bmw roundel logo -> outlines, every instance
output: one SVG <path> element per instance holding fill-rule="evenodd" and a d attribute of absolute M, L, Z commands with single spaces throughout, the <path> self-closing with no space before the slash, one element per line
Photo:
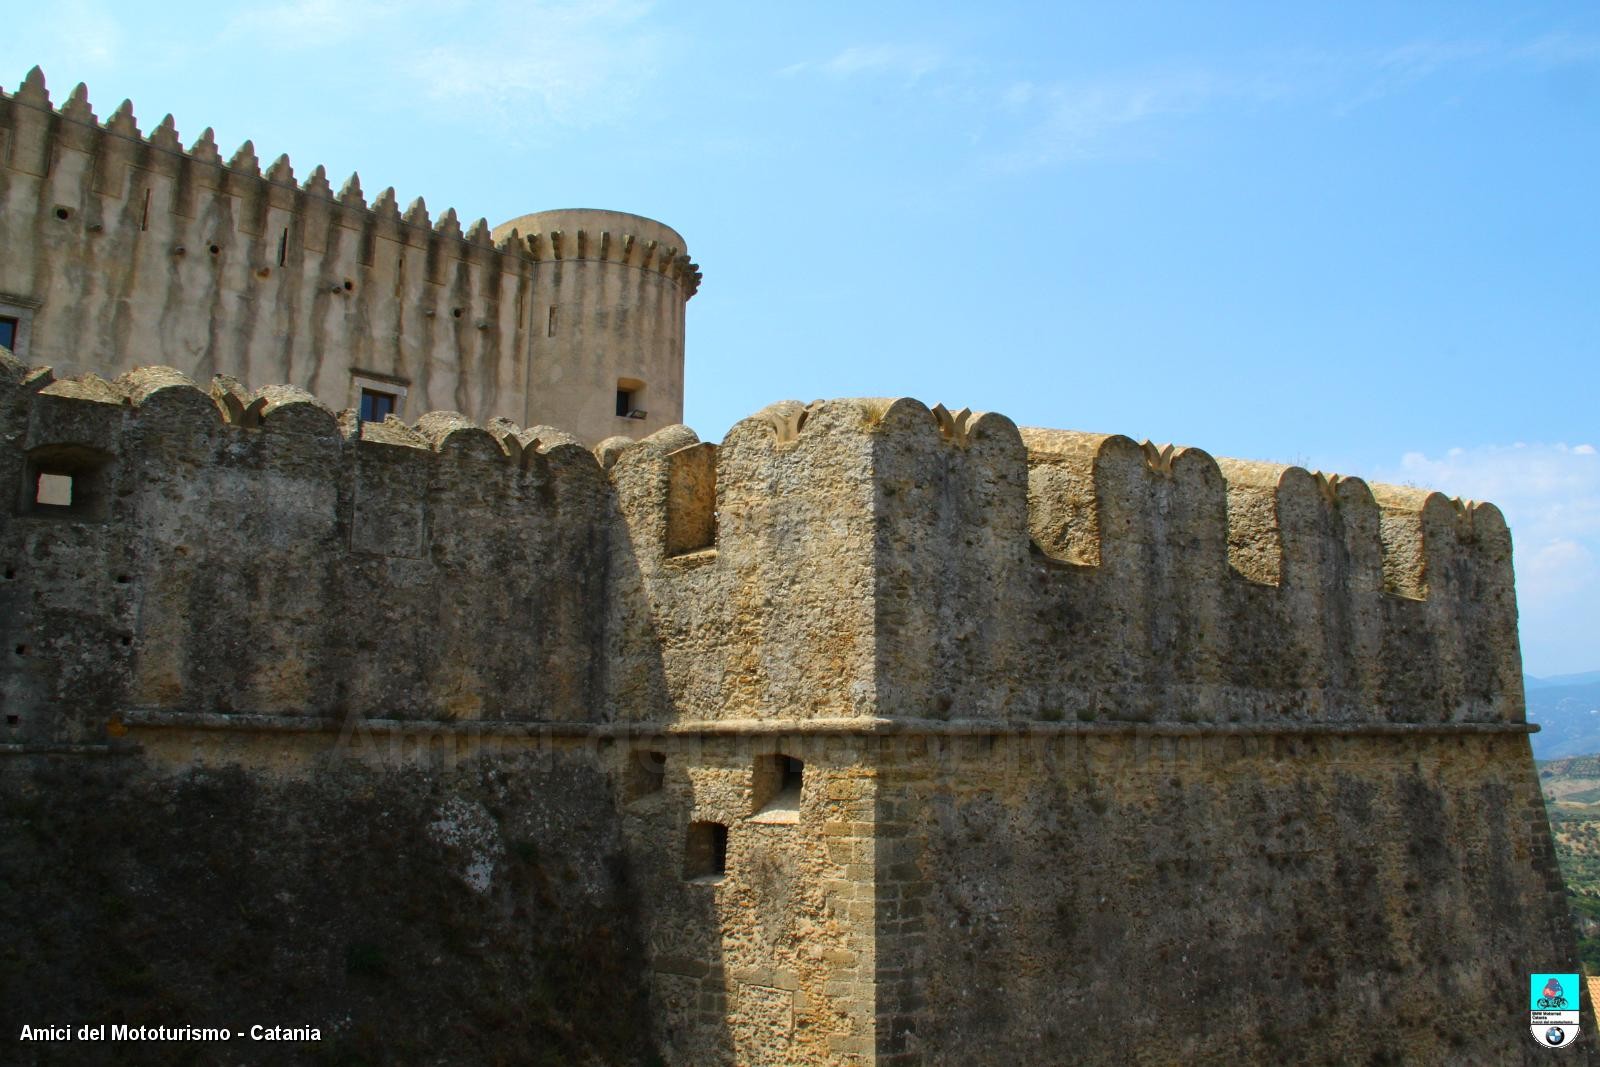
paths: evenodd
<path fill-rule="evenodd" d="M 1558 1026 L 1550 1026 L 1545 1033 L 1545 1038 L 1549 1045 L 1554 1046 L 1563 1044 L 1565 1039 L 1565 1033 L 1563 1028 Z"/>

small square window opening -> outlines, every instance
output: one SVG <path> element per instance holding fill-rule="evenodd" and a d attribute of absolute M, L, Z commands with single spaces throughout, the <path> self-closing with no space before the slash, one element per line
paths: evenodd
<path fill-rule="evenodd" d="M 728 828 L 725 824 L 710 822 L 691 822 L 688 828 L 685 857 L 685 878 L 713 880 L 722 877 L 726 872 L 727 862 Z"/>
<path fill-rule="evenodd" d="M 70 508 L 73 502 L 73 479 L 71 475 L 42 473 L 38 477 L 35 498 L 35 504 L 51 507 Z"/>
<path fill-rule="evenodd" d="M 666 754 L 660 751 L 637 749 L 628 754 L 624 768 L 623 782 L 625 800 L 630 802 L 662 791 L 665 779 Z"/>
<path fill-rule="evenodd" d="M 396 394 L 373 389 L 362 388 L 361 393 L 359 416 L 362 422 L 381 422 L 388 416 L 396 413 L 397 399 Z"/>
<path fill-rule="evenodd" d="M 622 378 L 617 381 L 615 414 L 619 417 L 643 419 L 648 415 L 641 407 L 645 383 L 639 380 L 630 378 Z"/>
<path fill-rule="evenodd" d="M 93 449 L 81 446 L 46 446 L 32 450 L 29 454 L 22 484 L 24 510 L 36 516 L 94 523 L 108 518 L 111 499 L 107 477 L 111 456 Z"/>
<path fill-rule="evenodd" d="M 804 763 L 801 759 L 783 754 L 775 754 L 757 757 L 752 773 L 752 811 L 755 816 L 786 816 L 780 819 L 758 819 L 758 821 L 794 821 L 798 816 L 803 791 Z"/>

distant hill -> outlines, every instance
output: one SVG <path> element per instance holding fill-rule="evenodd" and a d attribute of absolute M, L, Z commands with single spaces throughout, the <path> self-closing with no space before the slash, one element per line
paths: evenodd
<path fill-rule="evenodd" d="M 1535 759 L 1546 760 L 1600 753 L 1600 671 L 1542 679 L 1530 678 L 1526 679 L 1527 718 L 1541 726 L 1541 731 L 1532 737 L 1532 748 Z"/>
<path fill-rule="evenodd" d="M 1579 673 L 1544 677 L 1524 676 L 1525 688 L 1529 690 L 1540 688 L 1561 687 L 1584 685 L 1589 683 L 1600 682 L 1600 670 Z"/>

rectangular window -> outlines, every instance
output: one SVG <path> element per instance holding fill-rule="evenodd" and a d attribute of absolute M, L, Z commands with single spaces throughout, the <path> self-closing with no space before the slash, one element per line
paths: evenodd
<path fill-rule="evenodd" d="M 804 764 L 801 759 L 782 754 L 757 757 L 752 773 L 752 810 L 755 815 L 781 813 L 798 814 L 803 788 Z"/>
<path fill-rule="evenodd" d="M 645 385 L 643 381 L 631 378 L 621 378 L 617 380 L 616 393 L 616 405 L 615 412 L 617 416 L 636 419 L 644 419 L 647 414 L 641 407 Z"/>
<path fill-rule="evenodd" d="M 692 880 L 713 880 L 721 878 L 727 870 L 728 828 L 725 824 L 710 822 L 693 822 L 689 824 L 685 856 L 685 876 Z"/>
<path fill-rule="evenodd" d="M 388 416 L 396 412 L 396 394 L 384 392 L 378 390 L 363 388 L 361 394 L 359 416 L 362 422 L 381 422 Z"/>
<path fill-rule="evenodd" d="M 16 317 L 6 316 L 0 316 L 0 347 L 15 350 L 19 321 Z"/>
<path fill-rule="evenodd" d="M 624 799 L 630 802 L 662 791 L 665 778 L 666 753 L 660 751 L 639 749 L 629 753 L 623 770 Z"/>

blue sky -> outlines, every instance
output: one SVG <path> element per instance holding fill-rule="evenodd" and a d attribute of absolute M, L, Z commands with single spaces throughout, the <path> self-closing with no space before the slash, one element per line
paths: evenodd
<path fill-rule="evenodd" d="M 1004 412 L 1020 423 L 1108 431 L 1422 486 L 1500 503 L 1514 526 L 1527 670 L 1542 675 L 1600 668 L 1600 299 L 1600 8 L 1592 4 L 1073 4 L 373 3 L 360 0 L 142 6 L 72 0 L 8 15 L 7 86 L 41 63 L 58 102 L 80 80 L 103 118 L 129 96 L 146 131 L 170 110 L 186 143 L 212 125 L 225 154 L 247 137 L 265 161 L 287 151 L 301 176 L 322 162 L 335 182 L 358 169 L 366 186 L 497 223 L 528 211 L 583 205 L 649 214 L 683 232 L 707 279 L 689 309 L 687 421 L 708 439 L 775 398 L 892 394 Z"/>

